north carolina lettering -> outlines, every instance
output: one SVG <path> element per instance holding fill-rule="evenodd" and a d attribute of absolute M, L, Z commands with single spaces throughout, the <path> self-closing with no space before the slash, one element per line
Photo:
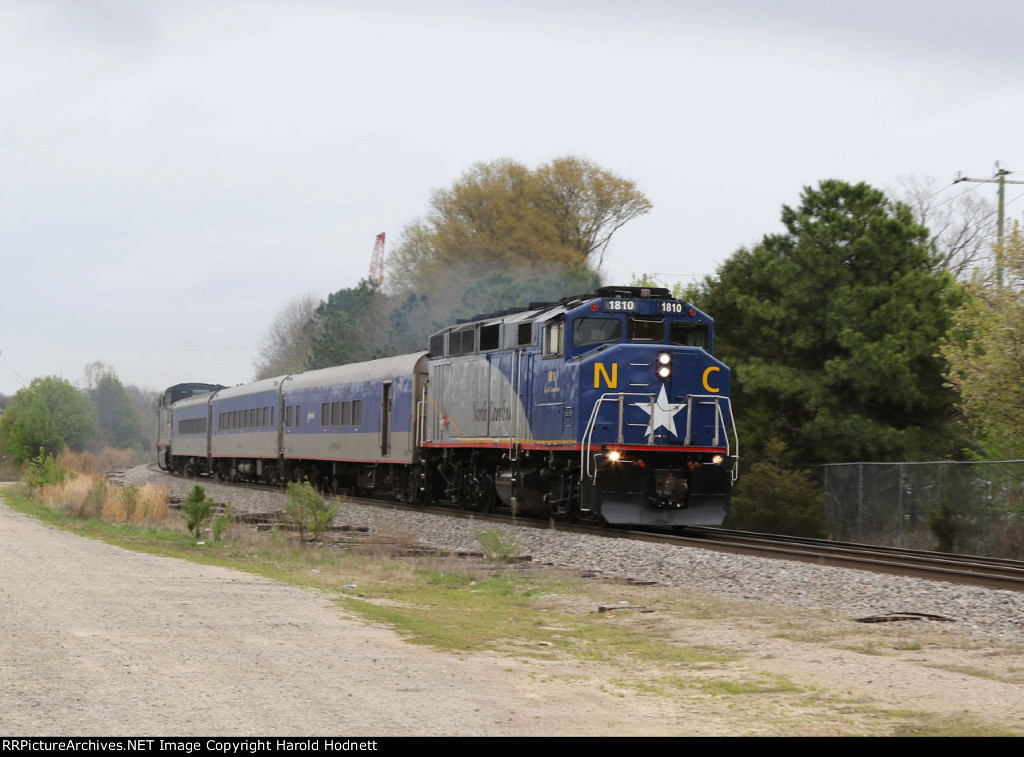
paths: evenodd
<path fill-rule="evenodd" d="M 474 401 L 473 406 L 473 419 L 477 422 L 486 422 L 509 421 L 511 418 L 511 408 L 506 405 L 495 407 L 492 403 L 481 405 Z"/>

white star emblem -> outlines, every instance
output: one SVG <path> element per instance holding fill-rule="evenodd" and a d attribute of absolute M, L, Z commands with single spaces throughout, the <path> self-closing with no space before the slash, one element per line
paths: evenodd
<path fill-rule="evenodd" d="M 654 404 L 653 411 L 650 403 L 632 403 L 637 407 L 647 413 L 651 418 L 647 431 L 647 436 L 653 437 L 654 432 L 660 428 L 666 428 L 673 436 L 677 436 L 674 421 L 674 417 L 681 409 L 685 407 L 687 403 L 669 403 L 664 383 L 659 396 Z"/>

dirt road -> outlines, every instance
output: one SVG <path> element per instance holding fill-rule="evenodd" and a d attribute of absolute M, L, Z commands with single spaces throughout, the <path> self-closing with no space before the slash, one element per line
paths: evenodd
<path fill-rule="evenodd" d="M 393 632 L 365 624 L 343 612 L 323 596 L 239 572 L 128 551 L 56 530 L 0 506 L 0 733 L 6 735 L 528 735 L 677 733 L 668 703 L 617 697 L 587 684 L 596 672 L 576 666 L 539 668 L 495 656 L 457 656 L 402 642 Z M 547 677 L 568 674 L 579 683 L 535 680 L 540 671 Z"/>

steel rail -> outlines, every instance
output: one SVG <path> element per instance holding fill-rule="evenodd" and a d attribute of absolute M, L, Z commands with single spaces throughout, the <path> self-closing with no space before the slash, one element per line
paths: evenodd
<path fill-rule="evenodd" d="M 772 559 L 806 562 L 824 566 L 854 569 L 1012 591 L 1024 591 L 1024 562 L 999 558 L 948 553 L 746 532 L 714 528 L 687 528 L 683 534 L 652 530 L 620 529 L 593 524 L 564 522 L 553 519 L 536 519 L 503 512 L 490 513 L 440 506 L 421 506 L 386 500 L 346 496 L 348 502 L 490 522 L 592 535 L 604 538 L 621 538 Z M 240 484 L 245 487 L 268 489 L 265 485 Z M 238 486 L 227 482 L 215 482 L 223 485 Z"/>

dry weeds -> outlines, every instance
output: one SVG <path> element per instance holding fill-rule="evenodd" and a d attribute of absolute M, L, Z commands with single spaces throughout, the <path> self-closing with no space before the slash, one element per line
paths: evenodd
<path fill-rule="evenodd" d="M 115 449 L 106 446 L 98 453 L 86 452 L 78 453 L 65 449 L 58 460 L 58 464 L 70 470 L 89 475 L 102 476 L 109 469 L 128 466 L 132 460 L 135 453 L 130 449 Z"/>
<path fill-rule="evenodd" d="M 141 487 L 119 487 L 109 484 L 101 474 L 73 474 L 64 483 L 44 486 L 37 495 L 38 501 L 52 508 L 64 510 L 79 517 L 90 518 L 104 518 L 113 522 L 125 521 L 155 523 L 163 521 L 168 516 L 170 499 L 166 486 L 148 483 Z"/>

